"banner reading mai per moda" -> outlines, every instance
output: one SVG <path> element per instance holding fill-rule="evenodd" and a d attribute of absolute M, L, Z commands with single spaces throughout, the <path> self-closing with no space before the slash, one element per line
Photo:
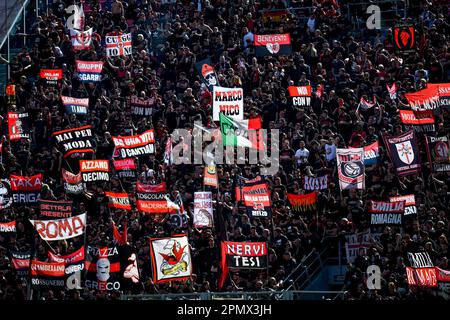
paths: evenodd
<path fill-rule="evenodd" d="M 384 137 L 385 143 L 388 153 L 395 168 L 398 176 L 403 176 L 418 173 L 421 169 L 421 164 L 419 156 L 419 150 L 417 142 L 413 130 L 409 131 L 396 136 L 389 137 Z"/>

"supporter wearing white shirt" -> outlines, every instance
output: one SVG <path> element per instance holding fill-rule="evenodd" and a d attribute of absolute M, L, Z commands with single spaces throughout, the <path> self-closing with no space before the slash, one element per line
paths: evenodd
<path fill-rule="evenodd" d="M 324 147 L 326 154 L 326 160 L 330 162 L 335 160 L 336 156 L 336 146 L 333 141 L 331 137 L 325 144 Z"/>
<path fill-rule="evenodd" d="M 253 33 L 249 31 L 247 27 L 246 26 L 243 30 L 244 35 L 245 34 L 243 38 L 243 44 L 244 48 L 248 48 L 246 47 L 250 44 L 247 41 L 247 39 L 250 39 L 250 43 L 253 43 L 254 39 L 254 35 Z"/>
<path fill-rule="evenodd" d="M 295 156 L 298 165 L 300 165 L 305 162 L 309 156 L 309 150 L 305 148 L 305 143 L 304 141 L 300 141 L 299 144 L 299 149 L 296 151 Z"/>

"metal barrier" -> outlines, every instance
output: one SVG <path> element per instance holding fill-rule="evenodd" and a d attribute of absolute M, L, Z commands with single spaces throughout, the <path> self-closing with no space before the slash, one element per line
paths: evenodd
<path fill-rule="evenodd" d="M 122 295 L 120 300 L 189 300 L 193 301 L 198 300 L 241 300 L 245 301 L 258 300 L 335 300 L 342 299 L 343 291 L 265 291 L 260 292 L 209 292 L 180 294 L 153 294 L 131 295 Z"/>

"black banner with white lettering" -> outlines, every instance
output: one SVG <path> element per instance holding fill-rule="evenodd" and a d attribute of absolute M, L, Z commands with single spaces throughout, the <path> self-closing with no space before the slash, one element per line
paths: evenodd
<path fill-rule="evenodd" d="M 58 131 L 52 134 L 55 140 L 59 150 L 63 153 L 65 157 L 75 153 L 94 153 L 94 146 L 92 130 L 92 126 L 88 125 L 81 127 Z"/>
<path fill-rule="evenodd" d="M 435 137 L 430 136 L 426 136 L 426 145 L 427 153 L 430 169 L 434 172 L 446 172 L 450 171 L 450 157 L 449 146 L 450 148 L 449 140 L 447 136 Z"/>
<path fill-rule="evenodd" d="M 99 248 L 88 245 L 86 252 L 85 274 L 84 287 L 89 289 L 93 289 L 101 291 L 106 291 L 121 290 L 121 280 L 120 273 L 121 269 L 120 262 L 120 256 L 118 247 L 107 247 Z"/>
<path fill-rule="evenodd" d="M 383 225 L 402 225 L 402 220 L 405 210 L 405 201 L 390 202 L 382 201 L 369 201 L 369 212 L 371 217 L 370 222 L 372 226 Z"/>

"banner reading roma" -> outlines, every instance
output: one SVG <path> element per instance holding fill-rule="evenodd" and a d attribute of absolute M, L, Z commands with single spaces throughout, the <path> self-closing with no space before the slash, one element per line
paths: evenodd
<path fill-rule="evenodd" d="M 132 41 L 131 32 L 126 34 L 122 34 L 117 36 L 105 36 L 106 48 L 106 54 L 108 57 L 119 56 L 126 56 L 132 54 Z"/>
<path fill-rule="evenodd" d="M 189 279 L 192 274 L 192 263 L 189 244 L 187 236 L 183 235 L 176 235 L 169 238 L 150 238 L 150 253 L 152 261 L 153 277 L 153 282 L 156 284 L 169 281 L 183 281 Z"/>
<path fill-rule="evenodd" d="M 68 218 L 49 220 L 29 220 L 35 228 L 38 233 L 43 240 L 50 241 L 61 240 L 73 238 L 84 234 L 86 226 L 86 214 L 84 213 L 80 215 Z"/>
<path fill-rule="evenodd" d="M 98 248 L 88 245 L 86 248 L 85 275 L 84 287 L 97 290 L 104 291 L 121 290 L 121 274 L 120 255 L 117 247 L 108 247 Z"/>
<path fill-rule="evenodd" d="M 219 280 L 219 288 L 222 288 L 228 273 L 228 268 L 241 269 L 265 269 L 268 267 L 267 248 L 267 244 L 264 242 L 235 242 L 223 241 L 221 244 L 221 265 L 222 273 Z"/>
<path fill-rule="evenodd" d="M 11 141 L 23 139 L 30 139 L 29 124 L 29 120 L 28 113 L 9 112 L 7 113 L 8 119 L 8 128 L 9 138 Z"/>
<path fill-rule="evenodd" d="M 31 283 L 32 287 L 39 289 L 44 288 L 59 288 L 61 289 L 65 287 L 65 262 L 43 262 L 33 259 L 30 266 L 31 274 Z"/>
<path fill-rule="evenodd" d="M 109 170 L 109 160 L 79 160 L 80 166 L 80 171 L 82 174 L 82 178 L 84 182 L 106 181 L 110 181 Z"/>
<path fill-rule="evenodd" d="M 69 114 L 86 115 L 88 110 L 89 104 L 89 98 L 76 98 L 72 97 L 64 96 L 61 95 L 61 99 L 64 106 L 67 114 Z"/>
<path fill-rule="evenodd" d="M 126 159 L 113 160 L 113 165 L 115 170 L 118 175 L 119 178 L 136 178 L 136 173 L 135 171 L 137 168 L 136 162 L 135 158 L 124 158 Z"/>
<path fill-rule="evenodd" d="M 105 192 L 105 194 L 109 199 L 108 207 L 122 210 L 126 210 L 130 211 L 131 209 L 131 205 L 129 199 L 129 197 L 127 193 L 123 193 Z"/>
<path fill-rule="evenodd" d="M 40 78 L 44 80 L 46 85 L 51 86 L 55 86 L 59 84 L 59 82 L 62 78 L 62 69 L 41 69 L 40 72 Z"/>
<path fill-rule="evenodd" d="M 154 154 L 154 141 L 155 143 L 154 130 L 152 129 L 146 131 L 142 134 L 130 136 L 126 136 L 112 137 L 116 150 L 120 158 L 126 158 Z"/>
<path fill-rule="evenodd" d="M 340 188 L 341 190 L 352 189 L 365 189 L 365 177 L 364 154 L 364 148 L 355 148 L 343 149 L 339 148 L 336 149 L 337 165 L 339 181 Z"/>
<path fill-rule="evenodd" d="M 251 217 L 259 217 L 270 218 L 272 214 L 272 211 L 270 199 L 270 193 L 266 183 L 261 177 L 259 177 L 253 180 L 249 180 L 245 181 L 241 191 L 238 187 L 237 192 L 239 195 L 239 199 L 236 195 L 238 202 L 242 198 L 240 197 L 242 191 L 242 193 L 243 200 L 247 210 L 247 214 Z"/>
<path fill-rule="evenodd" d="M 430 169 L 434 172 L 446 172 L 450 171 L 450 154 L 449 150 L 450 146 L 448 137 L 446 136 L 434 137 L 430 136 L 426 136 L 426 145 L 428 160 L 430 165 Z"/>
<path fill-rule="evenodd" d="M 287 193 L 287 196 L 289 201 L 291 205 L 292 210 L 297 213 L 303 213 L 303 212 L 316 210 L 316 209 L 318 194 L 317 192 L 312 192 L 312 193 L 300 195 L 293 194 Z"/>
<path fill-rule="evenodd" d="M 420 133 L 425 132 L 435 132 L 435 127 L 434 123 L 435 123 L 434 115 L 432 110 L 424 110 L 420 111 L 408 110 L 399 110 L 400 117 L 403 124 L 412 125 L 413 130 Z"/>
<path fill-rule="evenodd" d="M 436 270 L 432 261 L 428 253 L 426 252 L 418 252 L 414 253 L 408 252 L 408 258 L 410 265 L 406 267 L 407 278 L 408 284 L 412 286 L 429 287 L 437 287 L 437 281 Z"/>
<path fill-rule="evenodd" d="M 295 107 L 309 107 L 311 104 L 311 86 L 289 86 L 288 89 L 289 94 L 292 99 L 292 105 Z"/>
<path fill-rule="evenodd" d="M 312 191 L 316 190 L 320 190 L 327 189 L 328 185 L 329 175 L 326 175 L 318 177 L 314 177 L 306 176 L 306 174 L 303 178 L 303 189 L 306 190 Z"/>
<path fill-rule="evenodd" d="M 244 110 L 243 104 L 244 96 L 242 88 L 229 88 L 214 86 L 213 89 L 213 121 L 220 121 L 219 113 L 223 113 L 225 115 L 236 119 L 243 120 Z"/>
<path fill-rule="evenodd" d="M 79 80 L 86 83 L 93 82 L 100 82 L 101 80 L 101 76 L 103 68 L 103 62 L 101 61 L 86 61 L 76 60 L 76 68 L 78 75 Z"/>
<path fill-rule="evenodd" d="M 43 174 L 38 174 L 33 176 L 24 176 L 10 175 L 11 186 L 11 190 L 13 194 L 13 203 L 18 204 L 22 204 L 31 205 L 37 204 L 40 198 L 40 191 L 41 193 Z"/>
<path fill-rule="evenodd" d="M 94 153 L 94 145 L 91 125 L 81 127 L 63 130 L 55 132 L 51 135 L 55 138 L 56 143 L 58 147 L 63 153 L 65 158 L 70 155 L 76 153 Z"/>
<path fill-rule="evenodd" d="M 403 176 L 413 174 L 417 174 L 421 169 L 421 162 L 419 156 L 419 150 L 417 142 L 415 138 L 413 130 L 411 130 L 397 136 L 389 137 L 384 137 L 386 147 L 391 160 L 393 163 L 396 170 L 398 176 Z"/>
<path fill-rule="evenodd" d="M 406 93 L 405 95 L 412 110 L 419 110 L 417 111 L 426 110 L 431 110 L 439 108 L 440 104 L 439 92 L 438 87 L 432 86 L 413 93 Z"/>
<path fill-rule="evenodd" d="M 64 189 L 66 193 L 71 194 L 78 194 L 82 193 L 85 189 L 86 187 L 82 180 L 81 172 L 80 172 L 76 175 L 64 169 L 62 169 L 62 176 L 64 183 Z"/>
<path fill-rule="evenodd" d="M 255 52 L 256 56 L 282 55 L 290 55 L 292 52 L 291 41 L 289 32 L 284 34 L 254 35 L 254 40 Z"/>
<path fill-rule="evenodd" d="M 213 211 L 212 192 L 194 192 L 194 204 L 193 221 L 194 227 L 199 228 L 209 228 L 213 227 L 214 222 L 213 215 Z"/>
<path fill-rule="evenodd" d="M 72 201 L 63 201 L 65 200 L 60 201 L 44 200 L 40 199 L 40 217 L 45 218 L 68 218 L 72 216 Z"/>
<path fill-rule="evenodd" d="M 392 202 L 404 201 L 405 203 L 405 208 L 404 215 L 406 215 L 404 216 L 417 214 L 417 209 L 416 205 L 415 196 L 414 194 L 409 194 L 411 195 L 399 196 L 389 197 L 389 201 Z"/>
<path fill-rule="evenodd" d="M 370 221 L 371 225 L 402 225 L 402 218 L 404 214 L 405 210 L 405 201 L 392 202 L 378 201 L 370 201 L 368 210 L 371 217 Z"/>

